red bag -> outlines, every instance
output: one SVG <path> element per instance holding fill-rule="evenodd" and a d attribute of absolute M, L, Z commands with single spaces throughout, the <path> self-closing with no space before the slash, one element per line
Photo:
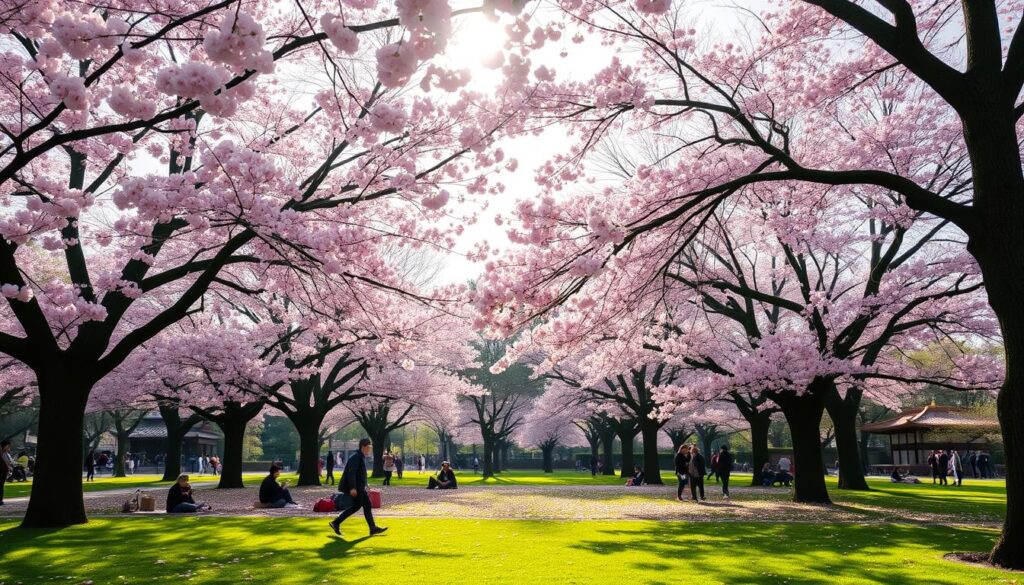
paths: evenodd
<path fill-rule="evenodd" d="M 335 503 L 333 498 L 322 498 L 315 503 L 313 507 L 313 512 L 332 512 L 336 511 Z"/>
<path fill-rule="evenodd" d="M 368 496 L 370 500 L 372 509 L 381 508 L 382 502 L 381 490 L 370 489 L 368 492 Z"/>

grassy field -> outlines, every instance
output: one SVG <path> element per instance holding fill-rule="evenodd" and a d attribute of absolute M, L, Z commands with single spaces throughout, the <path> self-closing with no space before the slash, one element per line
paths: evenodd
<path fill-rule="evenodd" d="M 322 582 L 373 582 L 452 584 L 506 583 L 527 584 L 575 583 L 812 584 L 913 584 L 1016 583 L 1019 575 L 959 565 L 941 558 L 948 551 L 981 551 L 991 546 L 996 533 L 990 529 L 889 524 L 870 525 L 646 522 L 567 522 L 504 520 L 389 519 L 389 533 L 369 539 L 361 517 L 347 521 L 343 539 L 328 533 L 326 515 L 314 518 L 147 517 L 100 520 L 58 531 L 14 529 L 14 522 L 0 522 L 0 582 L 26 584 L 59 581 L 71 583 L 242 583 L 304 584 Z"/>

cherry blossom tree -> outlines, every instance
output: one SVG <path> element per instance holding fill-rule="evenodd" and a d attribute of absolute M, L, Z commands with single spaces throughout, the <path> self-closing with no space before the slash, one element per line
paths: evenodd
<path fill-rule="evenodd" d="M 446 224 L 451 185 L 461 184 L 471 196 L 494 190 L 485 172 L 504 163 L 488 137 L 506 118 L 483 96 L 464 90 L 467 74 L 426 63 L 445 47 L 453 18 L 480 8 L 453 11 L 446 2 L 282 5 L 269 1 L 176 2 L 154 13 L 148 3 L 81 4 L 12 1 L 4 3 L 5 70 L 0 117 L 0 191 L 6 212 L 0 222 L 0 286 L 6 299 L 0 351 L 26 364 L 38 377 L 40 402 L 39 464 L 25 526 L 59 526 L 86 521 L 77 491 L 82 419 L 92 387 L 136 350 L 195 309 L 211 286 L 253 292 L 266 283 L 237 281 L 224 269 L 246 265 L 327 272 L 352 282 L 375 282 L 371 255 L 359 244 L 380 237 L 404 237 L 419 245 L 443 245 L 456 226 Z M 278 82 L 297 73 L 309 83 L 299 88 Z M 418 95 L 402 90 L 418 83 Z M 320 88 L 309 102 L 309 87 Z"/>
<path fill-rule="evenodd" d="M 516 436 L 516 440 L 520 445 L 538 447 L 542 453 L 542 468 L 544 473 L 553 473 L 553 452 L 558 445 L 571 446 L 584 441 L 579 429 L 574 423 L 573 409 L 566 409 L 564 401 L 565 397 L 561 389 L 553 388 L 534 400 L 530 410 Z"/>
<path fill-rule="evenodd" d="M 797 0 L 736 13 L 753 24 L 736 34 L 698 33 L 698 15 L 669 2 L 645 3 L 599 0 L 560 3 L 568 33 L 595 34 L 622 54 L 638 55 L 628 63 L 618 59 L 594 78 L 576 83 L 558 83 L 557 74 L 539 76 L 537 118 L 568 122 L 578 144 L 546 165 L 541 180 L 558 190 L 586 174 L 578 164 L 601 138 L 622 127 L 641 133 L 655 132 L 677 119 L 687 123 L 666 168 L 638 171 L 627 214 L 611 205 L 599 206 L 585 220 L 595 237 L 566 244 L 580 245 L 573 259 L 565 257 L 537 278 L 510 290 L 482 287 L 493 300 L 513 298 L 537 283 L 562 283 L 530 301 L 535 311 L 586 290 L 585 280 L 613 257 L 644 239 L 658 240 L 670 254 L 682 247 L 724 200 L 753 187 L 786 190 L 803 183 L 816 184 L 827 202 L 848 202 L 862 196 L 894 198 L 902 208 L 947 221 L 951 233 L 961 233 L 960 249 L 977 260 L 991 307 L 999 319 L 1009 367 L 999 400 L 999 415 L 1010 460 L 1024 449 L 1024 434 L 1016 423 L 1024 413 L 1024 382 L 1017 378 L 1015 362 L 1024 358 L 1021 266 L 1024 256 L 1006 251 L 1021 249 L 1024 182 L 1017 126 L 1024 109 L 1019 103 L 1024 77 L 1024 45 L 1019 2 L 949 2 Z M 1024 468 L 1008 469 L 1008 510 L 1003 535 L 993 551 L 992 561 L 1003 566 L 1024 566 L 1024 504 L 1017 496 L 1024 481 Z M 957 167 L 966 168 L 969 178 L 951 191 L 946 188 Z M 543 227 L 552 213 L 537 213 L 532 223 Z M 512 324 L 505 313 L 492 320 L 500 329 Z M 884 94 L 889 105 L 880 111 L 873 96 Z"/>

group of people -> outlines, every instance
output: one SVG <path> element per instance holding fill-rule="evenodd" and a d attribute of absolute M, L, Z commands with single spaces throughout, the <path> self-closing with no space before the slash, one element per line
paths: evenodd
<path fill-rule="evenodd" d="M 675 455 L 674 462 L 675 472 L 678 480 L 677 497 L 678 501 L 684 501 L 684 491 L 688 484 L 690 488 L 691 500 L 695 501 L 705 501 L 704 479 L 713 475 L 708 473 L 707 464 L 704 456 L 696 445 L 681 445 Z M 718 453 L 713 456 L 715 467 L 713 473 L 721 483 L 724 500 L 729 498 L 729 483 L 734 461 L 733 457 L 727 445 L 722 445 Z"/>
<path fill-rule="evenodd" d="M 792 464 L 788 457 L 781 457 L 777 466 L 774 470 L 770 462 L 765 462 L 761 470 L 761 479 L 762 485 L 767 487 L 772 486 L 779 485 L 788 487 L 791 486 L 794 478 Z"/>
<path fill-rule="evenodd" d="M 17 456 L 13 456 L 10 442 L 5 440 L 3 443 L 2 454 L 3 464 L 5 467 L 4 474 L 4 478 L 0 480 L 0 486 L 4 481 L 19 482 L 23 482 L 27 481 L 34 465 L 34 460 L 28 456 L 27 452 L 23 451 L 18 452 Z"/>
<path fill-rule="evenodd" d="M 927 463 L 931 470 L 933 484 L 949 485 L 949 477 L 953 477 L 954 485 L 961 486 L 964 474 L 964 459 L 970 467 L 974 478 L 987 478 L 995 476 L 990 457 L 986 452 L 967 451 L 966 458 L 962 458 L 956 450 L 935 450 L 927 457 Z"/>

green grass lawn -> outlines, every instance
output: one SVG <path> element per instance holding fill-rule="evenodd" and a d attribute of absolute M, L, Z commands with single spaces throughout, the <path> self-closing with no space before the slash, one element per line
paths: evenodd
<path fill-rule="evenodd" d="M 836 478 L 830 477 L 827 483 L 834 502 L 839 505 L 862 505 L 904 510 L 912 512 L 944 514 L 959 514 L 967 518 L 974 517 L 1003 518 L 1005 512 L 1006 492 L 1004 480 L 968 481 L 960 486 L 940 486 L 929 483 L 915 484 L 895 484 L 880 478 L 869 478 L 870 491 L 838 490 Z"/>
<path fill-rule="evenodd" d="M 948 551 L 982 551 L 992 546 L 995 530 L 895 524 L 869 525 L 643 522 L 567 522 L 503 520 L 388 519 L 389 533 L 370 539 L 361 518 L 348 520 L 344 539 L 329 533 L 325 515 L 313 518 L 143 517 L 99 520 L 62 530 L 20 530 L 11 522 L 0 522 L 0 582 L 26 584 L 58 581 L 72 583 L 235 583 L 248 582 L 284 584 L 379 582 L 449 584 L 511 583 L 522 584 L 580 583 L 809 584 L 911 584 L 1015 583 L 1020 576 L 989 569 L 979 569 L 945 561 L 941 556 Z"/>

